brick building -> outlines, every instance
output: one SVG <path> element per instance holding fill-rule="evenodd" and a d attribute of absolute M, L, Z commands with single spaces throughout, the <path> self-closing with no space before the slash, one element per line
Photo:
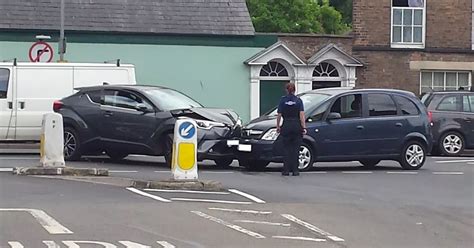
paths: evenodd
<path fill-rule="evenodd" d="M 431 90 L 455 90 L 461 87 L 466 88 L 472 86 L 472 77 L 474 70 L 474 30 L 473 26 L 474 12 L 474 0 L 445 0 L 441 1 L 427 0 L 353 0 L 353 55 L 362 61 L 365 65 L 357 71 L 357 87 L 377 87 L 400 88 L 417 93 L 421 93 Z"/>

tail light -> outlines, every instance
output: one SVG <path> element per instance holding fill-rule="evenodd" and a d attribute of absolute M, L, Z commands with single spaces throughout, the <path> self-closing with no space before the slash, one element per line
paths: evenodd
<path fill-rule="evenodd" d="M 428 119 L 430 124 L 433 125 L 433 114 L 430 110 L 428 113 Z"/>
<path fill-rule="evenodd" d="M 55 102 L 54 100 L 53 107 L 54 112 L 58 112 L 64 105 L 61 101 L 57 100 Z"/>

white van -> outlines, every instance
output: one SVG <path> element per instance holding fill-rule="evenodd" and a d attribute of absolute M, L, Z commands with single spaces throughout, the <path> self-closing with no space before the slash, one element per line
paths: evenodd
<path fill-rule="evenodd" d="M 38 141 L 40 138 L 42 119 L 43 114 L 53 111 L 53 102 L 75 93 L 75 88 L 106 84 L 136 84 L 134 65 L 127 64 L 58 63 L 0 63 L 0 141 Z"/>

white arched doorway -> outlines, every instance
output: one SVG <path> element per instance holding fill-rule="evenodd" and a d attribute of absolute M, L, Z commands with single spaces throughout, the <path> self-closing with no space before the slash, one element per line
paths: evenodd
<path fill-rule="evenodd" d="M 272 109 L 276 106 L 279 100 L 285 93 L 284 87 L 287 83 L 291 81 L 291 78 L 285 62 L 277 60 L 272 60 L 262 67 L 259 74 L 260 78 L 260 82 L 259 109 L 259 114 L 262 115 L 266 113 Z"/>

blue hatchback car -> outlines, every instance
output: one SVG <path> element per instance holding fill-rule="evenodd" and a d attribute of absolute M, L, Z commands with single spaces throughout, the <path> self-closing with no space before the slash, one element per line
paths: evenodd
<path fill-rule="evenodd" d="M 359 161 L 364 166 L 370 168 L 375 166 L 382 160 L 397 160 L 404 170 L 415 170 L 421 168 L 425 162 L 428 152 L 432 147 L 431 125 L 426 108 L 413 93 L 398 90 L 329 88 L 309 92 L 299 95 L 304 104 L 307 121 L 307 133 L 304 137 L 300 150 L 299 165 L 300 170 L 309 170 L 315 162 L 322 161 L 340 162 L 345 161 Z M 283 157 L 273 154 L 273 144 L 278 136 L 276 129 L 276 109 L 252 121 L 243 128 L 238 148 L 238 157 L 240 165 L 252 170 L 262 170 L 271 162 L 281 162 Z"/>

